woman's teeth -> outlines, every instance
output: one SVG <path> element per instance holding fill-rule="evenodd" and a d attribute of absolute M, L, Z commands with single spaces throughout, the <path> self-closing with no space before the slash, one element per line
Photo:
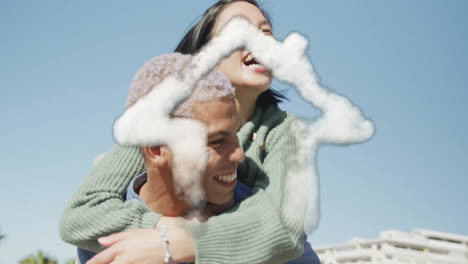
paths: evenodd
<path fill-rule="evenodd" d="M 245 59 L 244 62 L 245 64 L 249 64 L 249 63 L 253 62 L 254 59 L 251 55 L 250 53 Z"/>
<path fill-rule="evenodd" d="M 249 66 L 254 65 L 258 65 L 259 63 L 253 58 L 251 54 L 250 54 L 243 60 L 245 61 L 243 61 L 245 65 Z"/>
<path fill-rule="evenodd" d="M 256 68 L 265 68 L 263 65 L 259 64 L 249 64 L 251 65 L 247 65 L 247 67 L 255 69 Z"/>
<path fill-rule="evenodd" d="M 237 173 L 235 172 L 231 172 L 233 173 L 218 175 L 214 177 L 214 178 L 220 181 L 229 183 L 230 182 L 234 181 L 237 177 Z"/>

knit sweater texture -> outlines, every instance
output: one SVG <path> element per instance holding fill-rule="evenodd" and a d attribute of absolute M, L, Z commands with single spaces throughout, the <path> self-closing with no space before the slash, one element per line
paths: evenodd
<path fill-rule="evenodd" d="M 294 116 L 281 110 L 275 104 L 265 107 L 257 106 L 253 117 L 238 132 L 239 141 L 245 152 L 245 161 L 239 165 L 238 179 L 253 188 L 253 195 L 226 213 L 211 218 L 206 222 L 194 227 L 192 231 L 195 239 L 196 263 L 282 263 L 300 256 L 303 250 L 303 231 L 305 209 L 303 191 L 298 191 L 299 197 L 288 195 L 291 190 L 284 187 L 294 181 L 294 186 L 307 186 L 305 177 L 294 178 L 294 174 L 303 175 L 305 161 L 300 157 L 291 158 L 304 146 L 299 137 L 297 122 Z M 102 236 L 135 228 L 154 228 L 160 216 L 135 200 L 125 201 L 126 188 L 134 176 L 144 171 L 144 162 L 138 147 L 126 147 L 115 145 L 94 168 L 75 194 L 63 214 L 60 223 L 60 232 L 62 239 L 66 242 L 91 251 L 97 252 L 102 250 L 96 239 Z M 292 181 L 285 182 L 286 175 L 293 176 Z"/>

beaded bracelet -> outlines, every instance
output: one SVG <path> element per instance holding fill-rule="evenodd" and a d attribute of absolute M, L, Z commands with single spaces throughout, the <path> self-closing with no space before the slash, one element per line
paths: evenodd
<path fill-rule="evenodd" d="M 169 249 L 168 248 L 169 242 L 167 238 L 166 226 L 164 225 L 162 225 L 161 230 L 161 237 L 163 241 L 163 247 L 165 252 L 164 263 L 169 264 L 174 264 L 170 255 Z"/>

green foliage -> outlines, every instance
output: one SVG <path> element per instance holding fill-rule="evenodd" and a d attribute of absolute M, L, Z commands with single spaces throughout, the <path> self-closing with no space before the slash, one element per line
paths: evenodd
<path fill-rule="evenodd" d="M 39 252 L 35 255 L 33 254 L 20 260 L 19 264 L 56 264 L 58 263 L 57 260 L 45 255 L 44 254 L 42 251 L 37 251 Z"/>
<path fill-rule="evenodd" d="M 65 264 L 75 264 L 76 262 L 75 258 L 73 258 L 65 262 Z"/>

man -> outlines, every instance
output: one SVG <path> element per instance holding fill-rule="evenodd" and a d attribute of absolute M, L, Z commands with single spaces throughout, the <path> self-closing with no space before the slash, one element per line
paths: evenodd
<path fill-rule="evenodd" d="M 212 71 L 198 82 L 191 96 L 172 113 L 174 118 L 191 118 L 199 120 L 207 126 L 208 132 L 208 143 L 207 147 L 208 159 L 205 171 L 202 180 L 202 185 L 205 192 L 206 203 L 197 214 L 205 218 L 230 208 L 233 204 L 234 189 L 237 183 L 237 166 L 244 158 L 244 153 L 239 144 L 236 134 L 241 125 L 240 117 L 234 99 L 234 89 L 224 75 L 216 71 Z M 165 216 L 187 216 L 191 211 L 191 207 L 176 191 L 172 177 L 172 155 L 170 149 L 166 146 L 143 146 L 141 151 L 145 164 L 146 172 L 136 176 L 128 188 L 127 199 L 137 199 L 155 212 Z M 131 107 L 140 98 L 147 93 L 167 76 L 180 71 L 189 61 L 191 56 L 174 53 L 156 57 L 142 66 L 131 85 L 127 102 L 127 107 Z M 78 248 L 78 263 L 84 263 L 92 257 L 94 253 Z M 183 257 L 177 259 L 186 261 Z"/>

